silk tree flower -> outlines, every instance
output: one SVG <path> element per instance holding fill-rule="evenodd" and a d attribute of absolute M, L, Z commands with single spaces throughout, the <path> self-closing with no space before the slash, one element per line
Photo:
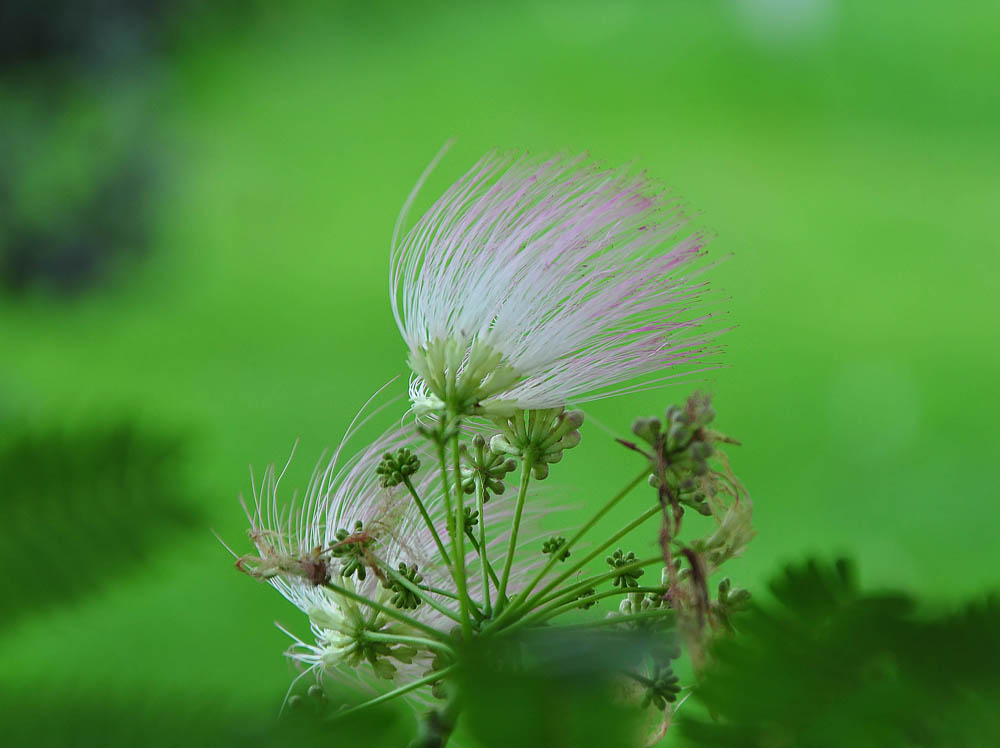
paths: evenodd
<path fill-rule="evenodd" d="M 436 162 L 428 168 L 405 204 L 393 235 L 390 286 L 395 320 L 409 349 L 410 395 L 416 411 L 503 416 L 518 410 L 554 408 L 652 386 L 675 375 L 662 372 L 703 360 L 714 335 L 703 327 L 710 314 L 693 312 L 705 284 L 694 283 L 706 238 L 692 227 L 679 201 L 654 180 L 625 168 L 607 168 L 583 156 L 532 157 L 491 151 L 442 196 L 404 236 L 402 228 L 416 194 Z"/>
<path fill-rule="evenodd" d="M 361 640 L 364 631 L 403 636 L 414 635 L 414 631 L 358 601 L 331 590 L 322 583 L 327 579 L 364 598 L 387 606 L 392 595 L 375 574 L 365 570 L 366 564 L 375 562 L 416 564 L 428 584 L 449 585 L 448 571 L 434 555 L 435 548 L 431 534 L 411 504 L 405 490 L 382 488 L 376 470 L 384 455 L 406 445 L 408 439 L 400 429 L 388 432 L 351 459 L 342 462 L 343 443 L 326 464 L 319 463 L 301 502 L 284 505 L 279 491 L 285 470 L 278 476 L 272 465 L 260 485 L 254 485 L 254 509 L 247 514 L 251 524 L 249 533 L 258 555 L 246 568 L 255 576 L 265 579 L 309 618 L 313 642 L 296 638 L 287 655 L 307 671 L 376 688 L 376 679 L 413 680 L 428 671 L 431 655 L 405 646 L 383 644 L 375 649 L 366 649 Z M 366 538 L 357 547 L 370 557 L 338 558 L 325 551 L 343 541 L 345 536 Z M 453 624 L 428 605 L 406 614 L 445 632 Z M 425 505 L 443 529 L 445 523 L 439 495 L 430 497 Z M 426 491 L 433 482 L 431 476 L 417 483 L 417 489 Z M 351 562 L 357 562 L 351 576 L 341 576 Z"/>
<path fill-rule="evenodd" d="M 391 680 L 404 685 L 425 675 L 433 668 L 434 654 L 399 642 L 365 642 L 365 632 L 401 637 L 424 636 L 420 631 L 326 585 L 327 581 L 360 597 L 391 609 L 394 593 L 372 569 L 396 568 L 401 562 L 416 568 L 424 585 L 455 591 L 451 572 L 438 553 L 434 537 L 405 487 L 386 480 L 378 469 L 387 455 L 413 446 L 406 430 L 396 427 L 347 461 L 340 458 L 351 431 L 329 461 L 318 465 L 301 502 L 285 503 L 279 494 L 286 467 L 279 475 L 271 465 L 260 484 L 253 486 L 254 506 L 246 511 L 250 524 L 249 534 L 258 555 L 240 557 L 236 566 L 260 579 L 264 579 L 309 618 L 312 640 L 307 642 L 282 628 L 294 641 L 287 655 L 308 673 L 328 677 L 370 690 L 381 690 L 378 683 Z M 444 538 L 448 528 L 438 472 L 427 468 L 412 478 L 438 536 Z M 494 500 L 486 514 L 490 532 L 486 546 L 494 551 L 507 545 L 510 501 Z M 426 603 L 402 610 L 407 616 L 446 634 L 456 622 Z M 511 579 L 515 590 L 539 564 L 530 555 L 517 560 Z M 468 581 L 468 593 L 475 599 L 482 599 L 482 580 L 472 575 Z M 336 556 L 346 536 L 358 555 Z M 470 547 L 465 563 L 471 570 L 475 557 Z M 524 543 L 538 543 L 537 536 Z"/>

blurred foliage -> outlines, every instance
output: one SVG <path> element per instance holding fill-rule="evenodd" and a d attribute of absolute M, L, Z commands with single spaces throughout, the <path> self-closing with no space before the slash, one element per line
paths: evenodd
<path fill-rule="evenodd" d="M 316 712 L 304 709 L 285 712 L 281 717 L 267 710 L 241 710 L 208 701 L 199 703 L 195 700 L 158 701 L 115 697 L 99 699 L 48 694 L 5 694 L 1 693 L 0 726 L 6 746 L 140 746 L 151 748 L 219 748 L 224 745 L 245 748 L 328 748 L 346 743 L 359 748 L 399 748 L 413 731 L 412 721 L 391 710 L 374 708 L 331 725 Z"/>
<path fill-rule="evenodd" d="M 502 651 L 503 641 L 491 641 L 487 647 L 469 649 L 459 681 L 464 702 L 463 728 L 481 748 L 508 748 L 512 746 L 545 746 L 549 748 L 632 748 L 640 731 L 638 704 L 642 696 L 637 693 L 630 703 L 621 693 L 622 669 L 634 667 L 649 651 L 658 651 L 661 658 L 673 653 L 673 636 L 669 633 L 653 636 L 634 631 L 547 631 L 543 629 L 523 636 L 520 641 L 507 643 L 508 649 Z"/>
<path fill-rule="evenodd" d="M 78 66 L 121 64 L 149 54 L 157 38 L 165 4 L 162 0 L 6 0 L 0 7 L 0 69 L 31 65 L 71 64 Z"/>
<path fill-rule="evenodd" d="M 0 432 L 0 474 L 3 478 L 3 489 L 0 493 L 0 514 L 4 519 L 4 541 L 0 546 L 0 626 L 33 609 L 78 598 L 115 576 L 132 573 L 153 556 L 158 543 L 180 528 L 192 526 L 197 515 L 186 496 L 181 443 L 177 438 L 148 433 L 127 422 L 68 430 L 21 429 L 7 425 Z"/>
<path fill-rule="evenodd" d="M 159 0 L 9 0 L 0 5 L 0 106 L 5 114 L 0 131 L 0 287 L 11 293 L 39 286 L 61 293 L 84 290 L 106 277 L 120 257 L 136 254 L 147 247 L 151 206 L 155 198 L 157 140 L 149 93 L 165 28 L 163 6 Z"/>
<path fill-rule="evenodd" d="M 895 747 L 940 746 L 976 748 L 1000 744 L 1000 716 L 995 709 L 1000 700 L 1000 644 L 995 633 L 1000 629 L 1000 601 L 995 596 L 954 613 L 934 616 L 922 613 L 913 597 L 900 593 L 868 593 L 858 590 L 850 565 L 842 560 L 833 565 L 813 561 L 789 568 L 770 585 L 777 602 L 755 607 L 739 619 L 739 635 L 720 641 L 714 651 L 714 663 L 693 695 L 716 719 L 688 710 L 681 711 L 679 729 L 692 745 L 748 748 L 864 746 Z"/>
<path fill-rule="evenodd" d="M 21 291 L 39 284 L 54 292 L 79 291 L 106 277 L 122 258 L 139 255 L 146 249 L 158 170 L 154 139 L 149 129 L 142 96 L 128 90 L 113 90 L 96 99 L 89 96 L 88 87 L 66 84 L 50 97 L 39 97 L 11 90 L 0 91 L 0 102 L 4 103 L 5 122 L 0 131 L 0 284 L 8 291 Z"/>

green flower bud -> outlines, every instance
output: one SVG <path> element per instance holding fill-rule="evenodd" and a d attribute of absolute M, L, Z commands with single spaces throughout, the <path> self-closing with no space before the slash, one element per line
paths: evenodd
<path fill-rule="evenodd" d="M 613 586 L 624 588 L 639 587 L 638 579 L 644 574 L 644 570 L 640 568 L 632 568 L 617 573 L 613 578 Z M 626 555 L 620 547 L 611 555 L 606 558 L 606 562 L 614 570 L 620 569 L 634 563 L 638 560 L 634 552 L 630 552 Z"/>
<path fill-rule="evenodd" d="M 421 604 L 422 600 L 417 594 L 402 584 L 395 576 L 391 576 L 383 582 L 383 587 L 390 590 L 394 593 L 390 602 L 398 609 L 415 609 Z M 398 575 L 417 587 L 423 580 L 423 576 L 419 574 L 417 565 L 413 564 L 409 566 L 401 562 L 398 567 Z"/>
<path fill-rule="evenodd" d="M 394 487 L 416 473 L 420 466 L 420 460 L 412 451 L 406 448 L 400 448 L 394 453 L 386 453 L 376 468 L 376 472 L 380 477 L 380 484 L 386 488 Z"/>
<path fill-rule="evenodd" d="M 375 538 L 365 531 L 361 521 L 356 521 L 353 532 L 340 528 L 335 534 L 335 538 L 330 544 L 331 554 L 342 561 L 340 575 L 346 578 L 357 575 L 358 580 L 364 581 L 367 574 L 365 564 L 367 557 L 367 549 L 375 543 Z"/>
<path fill-rule="evenodd" d="M 545 541 L 542 548 L 543 554 L 555 554 L 559 561 L 564 561 L 568 559 L 570 555 L 569 549 L 559 552 L 567 542 L 565 537 L 559 536 L 555 536 Z"/>

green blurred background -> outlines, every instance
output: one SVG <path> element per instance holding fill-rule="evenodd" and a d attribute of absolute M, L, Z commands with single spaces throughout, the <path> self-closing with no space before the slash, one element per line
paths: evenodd
<path fill-rule="evenodd" d="M 448 138 L 458 139 L 418 202 L 423 207 L 490 147 L 585 150 L 609 162 L 633 161 L 684 194 L 715 234 L 713 257 L 727 259 L 710 275 L 736 328 L 725 336 L 724 369 L 662 390 L 591 405 L 583 443 L 552 476 L 558 500 L 576 507 L 550 520 L 553 526 L 583 521 L 585 506 L 611 494 L 633 473 L 632 460 L 610 437 L 699 387 L 714 392 L 721 428 L 743 440 L 732 461 L 756 501 L 759 537 L 732 573 L 754 591 L 780 563 L 806 552 L 845 553 L 857 559 L 865 585 L 891 584 L 946 602 L 998 583 L 992 544 L 1000 525 L 994 474 L 1000 462 L 997 331 L 1000 217 L 1000 10 L 994 2 L 941 3 L 814 0 L 693 0 L 529 3 L 304 3 L 160 7 L 119 13 L 128 3 L 95 4 L 87 44 L 51 54 L 12 31 L 14 22 L 49 24 L 9 10 L 0 87 L 0 243 L 5 275 L 0 301 L 0 427 L 6 445 L 33 434 L 37 465 L 21 457 L 3 461 L 8 521 L 0 632 L 0 690 L 66 703 L 120 704 L 120 711 L 209 708 L 217 723 L 275 716 L 293 673 L 281 653 L 289 641 L 271 622 L 303 632 L 302 616 L 272 591 L 239 574 L 211 531 L 248 551 L 238 494 L 249 492 L 248 462 L 259 471 L 302 440 L 288 483 L 302 485 L 323 448 L 335 444 L 367 396 L 406 367 L 387 298 L 388 244 L 396 214 L 420 171 Z M 91 434 L 118 422 L 167 444 L 129 482 L 135 506 L 105 507 L 87 466 L 62 469 Z M 34 481 L 51 470 L 45 513 L 34 512 Z M 656 547 L 653 529 L 632 540 L 636 550 Z M 610 529 L 635 516 L 634 504 L 608 519 Z"/>

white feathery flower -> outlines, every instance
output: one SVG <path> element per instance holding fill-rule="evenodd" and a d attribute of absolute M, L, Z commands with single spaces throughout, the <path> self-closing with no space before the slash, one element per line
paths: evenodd
<path fill-rule="evenodd" d="M 432 535 L 405 487 L 398 485 L 387 487 L 377 469 L 385 456 L 403 448 L 413 449 L 411 438 L 401 427 L 387 432 L 355 457 L 343 462 L 339 457 L 350 433 L 330 460 L 317 466 L 302 501 L 284 504 L 278 492 L 287 467 L 278 475 L 271 465 L 260 485 L 254 485 L 254 508 L 247 511 L 257 556 L 240 558 L 238 566 L 256 577 L 265 579 L 309 618 L 313 641 L 303 641 L 284 629 L 295 641 L 287 655 L 310 672 L 347 681 L 377 691 L 379 680 L 413 681 L 430 671 L 433 653 L 390 641 L 364 647 L 364 632 L 410 637 L 423 635 L 420 631 L 324 585 L 327 578 L 337 586 L 391 609 L 393 593 L 368 565 L 394 568 L 401 562 L 416 565 L 425 585 L 457 593 L 449 566 L 442 560 Z M 449 537 L 438 471 L 429 466 L 411 478 L 439 537 Z M 512 499 L 496 496 L 486 508 L 488 525 L 487 547 L 494 553 L 507 545 Z M 445 634 L 455 626 L 455 621 L 426 603 L 400 612 Z M 516 557 L 509 588 L 515 591 L 539 563 L 537 553 Z M 471 570 L 478 567 L 473 549 L 467 546 L 468 592 L 474 600 L 483 600 L 482 579 Z M 332 552 L 344 547 L 345 535 L 348 547 L 358 549 L 357 555 L 338 557 Z M 530 527 L 539 512 L 528 511 L 524 522 Z M 448 598 L 438 601 L 454 611 L 457 606 Z M 539 544 L 537 535 L 524 543 Z"/>
<path fill-rule="evenodd" d="M 360 634 L 365 631 L 404 635 L 419 633 L 383 614 L 374 615 L 372 608 L 323 586 L 327 577 L 337 585 L 390 608 L 391 595 L 377 575 L 367 570 L 368 564 L 416 564 L 427 583 L 440 587 L 451 584 L 448 570 L 436 556 L 433 539 L 404 489 L 382 487 L 376 469 L 384 455 L 408 444 L 408 437 L 399 429 L 388 432 L 357 455 L 341 464 L 340 455 L 343 443 L 327 464 L 317 467 L 302 502 L 284 507 L 278 493 L 282 476 L 269 467 L 260 486 L 254 486 L 255 508 L 247 513 L 251 523 L 250 535 L 259 556 L 243 566 L 256 576 L 264 578 L 309 617 L 315 643 L 296 642 L 288 655 L 308 668 L 336 676 L 353 676 L 369 682 L 371 677 L 412 679 L 428 671 L 429 655 L 400 645 L 382 647 L 382 656 L 374 656 L 359 645 Z M 439 494 L 432 493 L 434 476 L 415 481 L 418 489 L 425 493 L 427 509 L 442 533 L 446 524 Z M 432 607 L 424 605 L 405 614 L 437 629 L 447 631 L 452 623 Z M 358 553 L 339 558 L 332 552 L 347 546 Z M 342 576 L 352 562 L 356 562 L 351 576 Z M 351 540 L 343 546 L 344 536 Z"/>
<path fill-rule="evenodd" d="M 395 318 L 409 351 L 411 398 L 417 411 L 445 410 L 455 414 L 507 415 L 515 409 L 552 408 L 644 388 L 670 377 L 648 378 L 658 371 L 698 361 L 708 350 L 712 335 L 700 328 L 710 314 L 691 314 L 703 285 L 691 283 L 705 238 L 690 226 L 678 200 L 652 179 L 624 168 L 607 168 L 583 156 L 540 158 L 491 151 L 452 186 L 403 237 L 402 227 L 414 198 L 436 161 L 427 169 L 404 206 L 393 236 L 390 287 Z"/>

